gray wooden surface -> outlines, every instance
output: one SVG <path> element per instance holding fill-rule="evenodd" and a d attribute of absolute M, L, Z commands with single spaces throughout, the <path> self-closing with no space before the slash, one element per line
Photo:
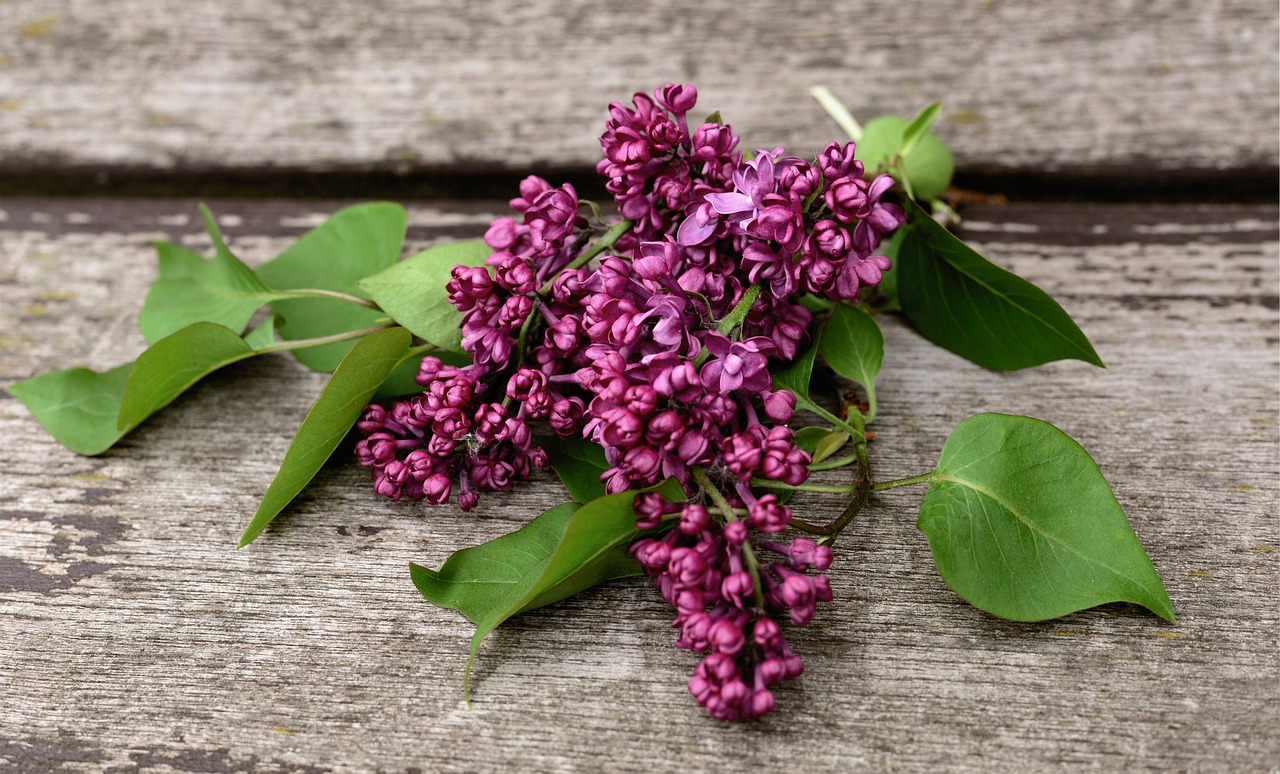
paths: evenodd
<path fill-rule="evenodd" d="M 616 4 L 555 0 L 500 0 L 476 3 L 400 0 L 263 3 L 256 0 L 10 0 L 0 4 L 0 178 L 111 171 L 183 172 L 362 170 L 398 171 L 590 166 L 598 157 L 597 137 L 609 102 L 669 81 L 697 83 L 705 110 L 718 109 L 750 142 L 816 151 L 835 131 L 806 93 L 811 84 L 826 83 L 862 118 L 885 112 L 910 114 L 934 98 L 946 101 L 938 131 L 958 149 L 967 171 L 1054 171 L 1123 178 L 1128 170 L 1163 171 L 1171 181 L 1209 171 L 1271 172 L 1280 160 L 1280 26 L 1274 1 L 1095 0 L 1050 2 L 883 0 L 853 3 L 714 0 L 648 3 L 623 11 Z"/>
<path fill-rule="evenodd" d="M 14 398 L 0 400 L 0 771 L 280 771 L 661 770 L 924 771 L 1138 770 L 1267 772 L 1280 762 L 1280 650 L 1276 640 L 1280 567 L 1280 397 L 1277 210 L 1275 206 L 1011 206 L 969 208 L 963 235 L 980 249 L 1053 293 L 1092 338 L 1108 369 L 1066 362 L 1011 375 L 983 371 L 920 340 L 894 318 L 884 322 L 888 345 L 872 459 L 882 479 L 928 470 L 950 428 L 971 413 L 990 410 L 1034 415 L 1060 425 L 1095 455 L 1167 586 L 1180 620 L 1175 627 L 1131 606 L 1114 605 L 1038 625 L 1002 622 L 965 605 L 938 578 L 914 521 L 919 489 L 880 495 L 841 545 L 831 579 L 837 599 L 792 638 L 808 672 L 778 695 L 778 710 L 761 722 L 726 727 L 704 717 L 683 688 L 696 659 L 671 646 L 670 610 L 645 583 L 619 582 L 511 622 L 488 641 L 478 659 L 475 703 L 467 710 L 459 689 L 471 627 L 460 615 L 428 606 L 408 581 L 409 560 L 436 566 L 453 550 L 506 532 L 564 495 L 546 475 L 472 512 L 390 503 L 370 493 L 362 468 L 339 458 L 257 544 L 231 550 L 323 379 L 277 354 L 215 374 L 101 458 L 81 458 L 56 446 Z M 105 369 L 141 351 L 135 316 L 156 269 L 148 240 L 164 237 L 204 246 L 191 201 L 0 199 L 0 385 L 74 363 Z M 235 248 L 252 264 L 263 262 L 336 203 L 212 202 Z M 409 234 L 413 245 L 478 235 L 497 205 L 415 204 Z M 816 516 L 837 510 L 834 499 L 813 495 L 800 508 Z"/>
<path fill-rule="evenodd" d="M 966 606 L 939 580 L 914 521 L 919 489 L 880 495 L 842 544 L 831 580 L 837 599 L 792 638 L 808 673 L 778 693 L 778 710 L 762 722 L 728 727 L 707 719 L 683 687 L 697 659 L 671 646 L 670 610 L 643 581 L 613 584 L 509 623 L 483 646 L 470 710 L 459 686 L 471 625 L 422 601 L 407 577 L 409 560 L 437 567 L 451 551 L 508 532 L 565 495 L 545 474 L 471 513 L 390 503 L 370 493 L 363 469 L 340 456 L 257 544 L 232 550 L 324 378 L 277 354 L 216 373 L 101 458 L 81 458 L 57 446 L 12 396 L 0 400 L 0 771 L 169 772 L 581 770 L 1011 771 L 1142 770 L 1275 772 L 1280 764 L 1280 251 L 1276 207 L 1222 203 L 1223 192 L 1263 190 L 1280 162 L 1280 13 L 1273 2 L 1065 2 L 655 3 L 631 12 L 583 2 L 422 3 L 406 0 L 258 3 L 247 0 L 0 0 L 0 191 L 38 190 L 52 178 L 67 192 L 112 180 L 166 178 L 207 190 L 229 180 L 302 191 L 333 172 L 384 180 L 433 172 L 454 183 L 538 167 L 583 171 L 594 163 L 606 103 L 669 80 L 696 82 L 707 110 L 719 108 L 750 144 L 815 149 L 836 133 L 805 92 L 825 82 L 862 118 L 945 100 L 938 132 L 953 145 L 961 172 L 1029 181 L 1028 191 L 1052 198 L 1062 181 L 1096 178 L 1144 198 L 1204 183 L 1201 206 L 1039 204 L 967 208 L 963 236 L 994 259 L 1042 285 L 1078 320 L 1110 367 L 1063 363 L 1015 374 L 988 373 L 924 342 L 891 318 L 873 460 L 882 479 L 928 470 L 952 426 L 979 410 L 1035 415 L 1063 427 L 1095 455 L 1169 589 L 1179 625 L 1120 604 L 1041 624 L 1005 623 Z M 0 385 L 72 364 L 107 369 L 142 351 L 135 317 L 156 270 L 148 241 L 165 237 L 204 247 L 193 200 L 0 198 Z M 264 262 L 339 202 L 212 201 L 236 249 L 251 265 Z M 435 202 L 410 207 L 410 246 L 480 235 L 499 204 Z M 801 508 L 816 517 L 839 510 L 834 497 L 809 496 Z"/>

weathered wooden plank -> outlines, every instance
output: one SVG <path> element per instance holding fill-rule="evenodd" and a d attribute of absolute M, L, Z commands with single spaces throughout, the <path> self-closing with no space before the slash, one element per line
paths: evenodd
<path fill-rule="evenodd" d="M 546 476 L 471 513 L 390 504 L 371 494 L 357 465 L 336 463 L 258 545 L 231 550 L 322 379 L 278 355 L 217 374 L 102 458 L 82 459 L 56 446 L 12 397 L 0 403 L 0 769 L 89 771 L 437 771 L 566 768 L 640 770 L 1115 770 L 1268 771 L 1280 757 L 1280 647 L 1276 644 L 1280 504 L 1276 207 L 1068 207 L 971 208 L 965 233 L 981 250 L 1053 292 L 1093 338 L 1107 370 L 1066 362 L 1017 374 L 986 373 L 928 345 L 891 319 L 885 322 L 888 347 L 873 460 L 885 479 L 928 468 L 952 425 L 984 409 L 1035 415 L 1060 425 L 1093 451 L 1169 588 L 1180 622 L 1172 627 L 1130 606 L 1111 606 L 1043 624 L 1003 623 L 964 605 L 937 577 L 913 519 L 918 490 L 879 496 L 844 544 L 831 577 L 837 600 L 792 639 L 808 665 L 805 677 L 779 693 L 779 710 L 762 722 L 730 728 L 706 719 L 683 690 L 695 659 L 672 647 L 667 606 L 641 582 L 611 585 L 508 624 L 481 650 L 474 707 L 465 709 L 458 686 L 470 630 L 463 618 L 423 603 L 407 579 L 408 560 L 437 565 L 451 550 L 507 531 L 562 495 Z M 0 385 L 73 362 L 104 368 L 134 356 L 143 347 L 133 322 L 155 268 L 146 241 L 162 236 L 201 244 L 192 202 L 0 201 Z M 251 264 L 265 260 L 330 207 L 326 203 L 214 203 L 235 246 Z M 412 207 L 414 245 L 480 233 L 491 205 Z M 813 497 L 805 510 L 835 511 L 834 498 Z"/>
<path fill-rule="evenodd" d="M 827 83 L 863 118 L 886 112 L 910 114 L 932 98 L 947 102 L 939 127 L 967 171 L 1058 171 L 1118 178 L 1130 173 L 1271 170 L 1280 162 L 1280 34 L 1275 4 L 1247 0 L 1099 3 L 897 2 L 773 4 L 710 0 L 696 4 L 654 3 L 626 14 L 602 5 L 534 0 L 475 3 L 343 0 L 324 3 L 191 2 L 187 0 L 14 0 L 0 5 L 0 174 L 27 176 L 56 171 L 359 170 L 523 170 L 530 166 L 585 168 L 599 158 L 596 143 L 608 103 L 668 81 L 697 83 L 705 110 L 720 109 L 751 145 L 816 150 L 837 133 L 806 94 L 811 84 Z"/>

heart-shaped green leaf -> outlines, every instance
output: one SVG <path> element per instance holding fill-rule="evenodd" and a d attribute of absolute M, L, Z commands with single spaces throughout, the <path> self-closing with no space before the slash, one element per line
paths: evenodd
<path fill-rule="evenodd" d="M 822 341 L 822 353 L 827 364 L 837 373 L 863 386 L 867 392 L 869 403 L 868 421 L 874 418 L 877 410 L 875 380 L 882 366 L 884 353 L 884 337 L 878 325 L 872 317 L 860 308 L 842 304 L 834 309 L 824 329 Z"/>
<path fill-rule="evenodd" d="M 250 544 L 314 477 L 360 416 L 367 403 L 387 377 L 404 358 L 412 339 L 407 330 L 396 327 L 375 332 L 359 339 L 339 365 L 299 428 L 275 477 L 259 505 L 253 518 L 241 537 L 237 548 Z"/>
<path fill-rule="evenodd" d="M 398 323 L 419 337 L 447 350 L 461 351 L 461 315 L 449 301 L 445 287 L 455 266 L 482 266 L 493 251 L 482 242 L 461 242 L 441 245 L 425 250 L 378 273 L 360 280 L 357 285 Z"/>
<path fill-rule="evenodd" d="M 464 677 L 464 692 L 468 687 L 471 665 L 484 638 L 500 624 L 516 614 L 556 602 L 610 579 L 641 574 L 640 566 L 627 555 L 627 546 L 638 536 L 632 504 L 636 491 L 628 491 L 596 499 L 583 507 L 571 502 L 547 511 L 513 533 L 453 554 L 438 571 L 410 564 L 412 579 L 423 596 L 438 606 L 459 610 L 477 625 Z M 671 479 L 656 488 L 672 500 L 683 499 L 683 491 Z"/>
<path fill-rule="evenodd" d="M 940 574 L 958 594 L 977 607 L 998 616 L 1021 621 L 1044 620 L 1109 602 L 1125 601 L 1141 605 L 1172 622 L 1175 615 L 1163 585 L 1107 483 L 1091 457 L 1077 442 L 1050 424 L 1033 418 L 983 413 L 963 421 L 948 438 L 920 510 L 919 527 L 926 535 Z"/>
<path fill-rule="evenodd" d="M 217 323 L 239 333 L 243 330 L 256 310 L 266 303 L 287 296 L 272 291 L 228 249 L 208 208 L 201 204 L 200 211 L 215 248 L 215 258 L 207 259 L 173 244 L 161 242 L 156 244 L 159 263 L 159 278 L 153 283 L 139 317 L 139 327 L 149 345 L 195 322 Z"/>
<path fill-rule="evenodd" d="M 7 390 L 21 401 L 33 415 L 59 443 L 80 454 L 91 456 L 102 453 L 116 443 L 125 433 L 117 428 L 117 419 L 133 363 L 127 363 L 104 373 L 78 368 L 44 374 L 12 384 Z"/>
<path fill-rule="evenodd" d="M 602 449 L 598 444 L 577 436 L 566 438 L 554 438 L 540 444 L 546 453 L 553 468 L 563 483 L 570 496 L 579 502 L 589 502 L 607 494 L 601 477 L 609 468 Z"/>
<path fill-rule="evenodd" d="M 917 207 L 909 204 L 910 223 L 899 253 L 898 292 L 902 308 L 912 325 L 929 340 L 982 366 L 998 370 L 1014 370 L 1063 359 L 1077 359 L 1099 366 L 1103 365 L 1094 348 L 1069 315 L 1048 294 L 1031 283 L 987 261 Z"/>
<path fill-rule="evenodd" d="M 350 207 L 339 211 L 276 258 L 259 268 L 257 274 L 270 287 L 278 290 L 319 288 L 359 296 L 358 281 L 393 265 L 399 257 L 408 219 L 402 206 L 391 203 L 373 203 Z M 339 300 L 322 298 L 300 298 L 272 301 L 272 309 L 284 319 L 279 332 L 287 340 L 316 338 L 371 327 L 387 315 L 379 311 Z M 310 368 L 320 371 L 333 371 L 353 345 L 353 341 L 341 341 L 294 351 L 295 357 Z"/>

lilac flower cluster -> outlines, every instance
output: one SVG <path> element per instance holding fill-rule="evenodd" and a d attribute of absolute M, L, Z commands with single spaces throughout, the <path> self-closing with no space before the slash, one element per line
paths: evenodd
<path fill-rule="evenodd" d="M 784 639 L 778 620 L 805 625 L 832 592 L 825 576 L 832 552 L 802 538 L 785 545 L 771 539 L 791 522 L 790 510 L 774 495 L 752 492 L 753 478 L 799 486 L 808 478 L 810 460 L 789 428 L 797 396 L 772 386 L 770 364 L 791 361 L 805 344 L 813 315 L 799 300 L 806 293 L 847 301 L 879 281 L 890 262 L 873 251 L 906 217 L 899 206 L 882 200 L 893 181 L 885 175 L 868 181 L 851 145 L 832 143 L 812 161 L 784 155 L 781 148 L 744 158 L 732 129 L 715 118 L 691 128 L 687 117 L 698 97 L 692 86 L 667 85 L 653 97 L 638 93 L 630 106 L 614 103 L 601 142 L 604 156 L 598 167 L 623 219 L 607 230 L 581 216 L 576 190 L 530 176 L 510 204 L 517 215 L 495 219 L 484 238 L 493 253 L 482 267 L 456 266 L 446 289 L 461 317 L 462 346 L 473 365 L 457 369 L 426 358 L 419 379 L 423 394 L 385 409 L 370 405 L 360 423 L 359 459 L 371 468 L 378 493 L 439 503 L 450 498 L 456 477 L 460 507 L 475 507 L 478 490 L 502 490 L 548 461 L 532 437 L 541 421 L 562 438 L 578 436 L 600 445 L 609 468 L 601 478 L 608 493 L 645 488 L 672 477 L 691 499 L 680 506 L 651 493 L 635 499 L 639 527 L 668 532 L 636 542 L 633 553 L 677 612 L 678 646 L 707 654 L 688 687 L 710 714 L 725 721 L 757 717 L 774 706 L 770 687 L 804 669 Z"/>
<path fill-rule="evenodd" d="M 832 600 L 828 578 L 822 575 L 806 575 L 807 570 L 825 571 L 831 564 L 832 550 L 800 537 L 785 545 L 753 534 L 782 532 L 791 516 L 771 493 L 755 499 L 744 487 L 745 516 L 721 524 L 711 519 L 706 507 L 696 503 L 673 506 L 656 493 L 639 494 L 634 505 L 641 528 L 652 528 L 678 513 L 678 526 L 659 538 L 637 540 L 631 551 L 678 614 L 673 625 L 680 630 L 677 647 L 707 654 L 688 683 L 689 690 L 713 718 L 729 721 L 758 717 L 774 707 L 771 685 L 802 674 L 803 664 L 788 646 L 777 620 L 785 616 L 801 627 L 813 619 L 817 602 Z"/>

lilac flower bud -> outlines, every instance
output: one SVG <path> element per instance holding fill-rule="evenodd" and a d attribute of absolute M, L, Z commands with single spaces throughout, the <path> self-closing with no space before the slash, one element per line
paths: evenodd
<path fill-rule="evenodd" d="M 387 412 L 383 406 L 376 404 L 371 404 L 366 406 L 364 412 L 356 424 L 358 430 L 363 434 L 367 436 L 378 431 L 383 429 L 388 418 Z"/>
<path fill-rule="evenodd" d="M 637 495 L 632 506 L 634 513 L 637 517 L 636 522 L 638 529 L 653 529 L 659 525 L 666 510 L 667 503 L 665 497 L 660 492 L 648 492 Z"/>
<path fill-rule="evenodd" d="M 694 132 L 692 140 L 692 156 L 700 161 L 709 162 L 731 155 L 738 144 L 739 138 L 733 134 L 731 127 L 722 124 L 704 123 Z"/>
<path fill-rule="evenodd" d="M 645 538 L 638 541 L 630 548 L 631 552 L 638 562 L 648 570 L 657 571 L 664 570 L 669 562 L 671 555 L 671 547 L 666 541 Z"/>
<path fill-rule="evenodd" d="M 693 587 L 680 587 L 674 595 L 673 604 L 681 614 L 688 614 L 703 611 L 707 604 L 707 596 L 702 589 Z"/>
<path fill-rule="evenodd" d="M 645 440 L 654 447 L 662 448 L 672 452 L 686 429 L 679 414 L 673 410 L 668 410 L 659 413 L 649 419 L 645 432 Z"/>
<path fill-rule="evenodd" d="M 417 449 L 411 452 L 405 457 L 404 462 L 408 473 L 414 480 L 423 481 L 432 474 L 436 463 L 435 458 L 426 450 Z"/>
<path fill-rule="evenodd" d="M 793 418 L 796 404 L 796 396 L 786 389 L 767 393 L 764 398 L 764 411 L 771 421 L 780 424 L 786 424 Z"/>
<path fill-rule="evenodd" d="M 797 538 L 792 541 L 788 553 L 788 559 L 790 566 L 794 569 L 802 571 L 811 567 L 820 572 L 827 570 L 830 566 L 833 558 L 832 550 L 827 546 L 820 546 L 813 541 L 805 538 Z"/>
<path fill-rule="evenodd" d="M 521 226 L 512 217 L 499 217 L 493 221 L 483 237 L 484 242 L 492 249 L 499 251 L 506 251 L 516 245 L 523 231 L 528 230 Z"/>
<path fill-rule="evenodd" d="M 545 391 L 547 383 L 547 378 L 545 374 L 538 370 L 527 368 L 520 368 L 508 381 L 506 395 L 513 400 L 526 401 L 533 393 Z"/>
<path fill-rule="evenodd" d="M 625 491 L 630 488 L 631 482 L 625 469 L 621 467 L 612 467 L 601 474 L 601 479 L 605 485 L 606 494 L 616 494 Z"/>
<path fill-rule="evenodd" d="M 555 432 L 562 437 L 574 435 L 581 430 L 583 417 L 585 413 L 585 405 L 581 399 L 574 397 L 560 399 L 553 404 L 548 420 L 550 425 Z"/>
<path fill-rule="evenodd" d="M 851 142 L 842 145 L 836 142 L 830 142 L 819 155 L 816 162 L 826 180 L 832 181 L 844 177 L 861 178 L 864 171 L 862 163 L 855 160 L 855 145 Z"/>
<path fill-rule="evenodd" d="M 640 419 L 625 409 L 619 408 L 608 411 L 602 418 L 602 423 L 599 438 L 602 443 L 611 446 L 628 448 L 634 445 L 641 439 L 644 428 Z"/>
<path fill-rule="evenodd" d="M 427 449 L 428 453 L 437 458 L 446 458 L 454 454 L 457 448 L 458 444 L 457 440 L 438 435 L 432 435 L 428 443 Z"/>
<path fill-rule="evenodd" d="M 549 190 L 540 195 L 525 213 L 525 222 L 530 228 L 534 247 L 539 250 L 557 245 L 572 233 L 578 210 L 578 197 L 573 186 L 567 183 L 560 188 Z"/>
<path fill-rule="evenodd" d="M 432 426 L 433 435 L 439 436 L 456 441 L 461 439 L 469 433 L 471 428 L 471 422 L 461 409 L 451 407 L 438 412 Z"/>
<path fill-rule="evenodd" d="M 764 532 L 771 533 L 781 532 L 785 529 L 791 518 L 790 510 L 785 506 L 780 504 L 776 495 L 769 493 L 758 499 L 755 504 L 751 506 L 748 521 L 751 526 Z"/>
<path fill-rule="evenodd" d="M 362 440 L 357 442 L 355 449 L 359 463 L 364 466 L 385 465 L 396 458 L 398 447 L 393 436 L 384 432 L 377 432 Z"/>
<path fill-rule="evenodd" d="M 422 359 L 419 368 L 419 373 L 415 377 L 415 381 L 420 385 L 426 387 L 436 380 L 443 370 L 446 368 L 443 363 L 439 358 L 432 356 L 427 356 Z"/>
<path fill-rule="evenodd" d="M 452 485 L 450 477 L 443 473 L 434 473 L 426 478 L 423 482 L 423 491 L 425 500 L 432 504 L 441 504 L 448 501 L 451 495 Z"/>
<path fill-rule="evenodd" d="M 485 456 L 480 456 L 473 461 L 469 477 L 472 485 L 479 489 L 495 491 L 503 491 L 510 488 L 515 472 L 510 463 Z"/>
<path fill-rule="evenodd" d="M 680 624 L 681 634 L 676 646 L 696 652 L 704 651 L 711 647 L 710 638 L 710 631 L 715 621 L 710 616 L 703 612 L 699 611 L 683 617 Z"/>
<path fill-rule="evenodd" d="M 553 188 L 547 181 L 537 176 L 529 175 L 519 185 L 520 197 L 509 202 L 510 206 L 518 212 L 525 213 L 535 199 Z"/>
<path fill-rule="evenodd" d="M 658 102 L 665 108 L 675 114 L 682 114 L 687 112 L 695 105 L 697 98 L 697 92 L 693 85 L 688 84 L 684 85 L 668 84 L 659 89 L 657 93 Z"/>
<path fill-rule="evenodd" d="M 400 471 L 394 467 L 389 474 L 385 467 L 381 469 L 375 469 L 374 478 L 374 491 L 378 494 L 397 502 L 400 498 L 404 486 L 396 480 L 396 474 Z M 403 464 L 398 461 L 392 460 L 398 466 Z"/>
<path fill-rule="evenodd" d="M 465 351 L 472 355 L 475 364 L 482 368 L 504 368 L 511 358 L 513 347 L 512 337 L 505 331 L 489 329 L 484 329 L 465 335 L 462 340 L 462 345 Z"/>
<path fill-rule="evenodd" d="M 755 592 L 754 582 L 749 572 L 744 570 L 732 573 L 725 577 L 721 585 L 721 594 L 723 598 L 739 609 L 743 608 L 745 600 L 749 599 Z"/>
<path fill-rule="evenodd" d="M 457 501 L 460 509 L 464 511 L 469 511 L 475 508 L 478 503 L 479 497 L 474 491 L 468 490 L 464 490 L 459 493 Z"/>
<path fill-rule="evenodd" d="M 677 457 L 688 465 L 700 465 L 709 461 L 711 446 L 705 433 L 699 430 L 687 430 L 681 437 L 676 450 Z"/>
<path fill-rule="evenodd" d="M 493 282 L 502 288 L 516 294 L 524 294 L 531 293 L 536 289 L 534 272 L 526 259 L 508 253 L 501 252 L 492 254 L 486 261 L 486 265 L 494 269 Z"/>
<path fill-rule="evenodd" d="M 753 637 L 757 644 L 769 651 L 776 651 L 785 646 L 785 642 L 780 626 L 773 620 L 766 616 L 760 616 L 756 621 L 753 632 Z"/>
<path fill-rule="evenodd" d="M 739 521 L 732 521 L 725 525 L 723 532 L 726 541 L 732 545 L 739 546 L 746 542 L 748 535 L 748 528 L 745 522 Z"/>
<path fill-rule="evenodd" d="M 760 717 L 771 711 L 775 705 L 774 695 L 768 689 L 760 689 L 752 693 L 748 701 L 749 705 L 749 709 L 747 715 L 750 717 Z"/>
<path fill-rule="evenodd" d="M 516 449 L 527 452 L 532 448 L 532 430 L 526 422 L 517 417 L 509 417 L 505 420 L 506 428 L 506 440 Z"/>
<path fill-rule="evenodd" d="M 506 420 L 508 416 L 506 408 L 500 404 L 490 403 L 479 407 L 474 416 L 474 425 L 476 437 L 483 445 L 508 439 L 509 431 Z"/>
<path fill-rule="evenodd" d="M 813 231 L 809 239 L 808 248 L 814 255 L 824 257 L 834 261 L 839 261 L 844 259 L 852 248 L 852 244 L 849 232 L 836 221 L 828 220 L 821 220 L 814 226 Z"/>
<path fill-rule="evenodd" d="M 546 418 L 549 414 L 555 401 L 550 392 L 543 391 L 541 392 L 535 392 L 526 399 L 524 404 L 526 413 L 530 418 L 537 419 Z"/>
<path fill-rule="evenodd" d="M 714 623 L 710 629 L 708 638 L 714 652 L 722 653 L 729 656 L 736 656 L 745 645 L 746 639 L 741 629 L 728 618 L 721 618 Z"/>
<path fill-rule="evenodd" d="M 868 198 L 867 184 L 860 179 L 849 177 L 843 177 L 833 181 L 827 191 L 825 197 L 828 207 L 839 221 L 847 223 L 865 214 L 869 205 Z"/>
<path fill-rule="evenodd" d="M 587 291 L 584 286 L 588 273 L 582 269 L 566 269 L 559 274 L 552 284 L 551 290 L 553 299 L 558 303 L 576 305 Z"/>
<path fill-rule="evenodd" d="M 813 579 L 799 574 L 789 574 L 784 579 L 779 588 L 782 601 L 790 608 L 790 617 L 796 625 L 803 626 L 810 622 L 815 614 L 817 597 L 813 583 Z"/>
<path fill-rule="evenodd" d="M 793 207 L 782 202 L 763 208 L 749 232 L 762 239 L 771 239 L 781 245 L 788 253 L 797 251 L 804 242 L 804 215 L 799 211 L 799 206 Z"/>
<path fill-rule="evenodd" d="M 706 530 L 710 522 L 709 514 L 706 508 L 700 504 L 692 503 L 684 506 L 681 511 L 679 530 L 686 535 L 697 535 Z"/>
<path fill-rule="evenodd" d="M 516 295 L 506 299 L 500 308 L 494 323 L 497 327 L 512 330 L 521 326 L 532 312 L 534 305 L 533 299 L 523 295 Z"/>
<path fill-rule="evenodd" d="M 623 397 L 627 410 L 641 417 L 646 417 L 654 412 L 659 397 L 657 392 L 649 385 L 634 385 L 627 388 Z"/>
<path fill-rule="evenodd" d="M 726 464 L 733 475 L 740 480 L 745 481 L 749 480 L 760 468 L 763 452 L 759 435 L 755 433 L 748 432 L 729 436 L 725 441 L 722 447 L 722 453 Z"/>
<path fill-rule="evenodd" d="M 632 482 L 639 483 L 651 483 L 656 481 L 660 475 L 662 467 L 662 456 L 655 450 L 646 446 L 636 446 L 625 453 L 623 460 L 623 466 Z"/>
<path fill-rule="evenodd" d="M 488 271 L 484 267 L 456 266 L 451 270 L 451 279 L 446 285 L 446 289 L 450 303 L 457 309 L 462 312 L 468 311 L 475 307 L 479 300 L 491 294 L 493 282 Z M 504 255 L 502 252 L 494 255 Z"/>
<path fill-rule="evenodd" d="M 692 548 L 684 547 L 679 547 L 672 550 L 668 570 L 680 583 L 691 586 L 701 585 L 709 569 L 705 560 L 699 552 Z"/>
<path fill-rule="evenodd" d="M 475 396 L 477 384 L 473 379 L 459 376 L 432 384 L 431 393 L 437 395 L 441 398 L 442 407 L 449 407 L 462 408 L 471 403 Z"/>

